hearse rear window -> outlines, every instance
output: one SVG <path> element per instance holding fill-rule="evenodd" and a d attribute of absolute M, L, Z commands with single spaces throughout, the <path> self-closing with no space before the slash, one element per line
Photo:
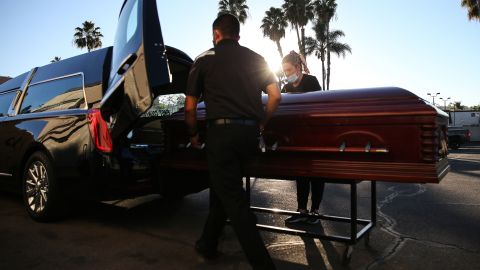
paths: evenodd
<path fill-rule="evenodd" d="M 56 111 L 61 110 L 81 108 L 85 107 L 85 100 L 83 80 L 83 75 L 80 74 L 44 82 L 41 82 L 33 85 L 28 88 L 19 113 L 23 114 L 48 111 Z"/>
<path fill-rule="evenodd" d="M 17 92 L 15 91 L 11 92 L 5 93 L 0 93 L 0 117 L 5 116 L 7 115 L 9 108 L 12 102 L 15 97 Z"/>

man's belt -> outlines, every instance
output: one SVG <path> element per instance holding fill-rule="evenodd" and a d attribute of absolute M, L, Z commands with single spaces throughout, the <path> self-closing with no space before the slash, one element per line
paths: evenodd
<path fill-rule="evenodd" d="M 227 125 L 231 124 L 242 125 L 254 126 L 258 126 L 258 121 L 250 119 L 246 119 L 230 118 L 218 118 L 220 119 L 209 120 L 208 123 L 210 125 Z"/>

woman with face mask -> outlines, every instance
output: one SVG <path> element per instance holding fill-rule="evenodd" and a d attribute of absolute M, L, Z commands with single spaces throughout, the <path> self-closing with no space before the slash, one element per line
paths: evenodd
<path fill-rule="evenodd" d="M 320 215 L 319 211 L 319 207 L 322 200 L 324 188 L 324 182 L 319 180 L 301 179 L 296 180 L 297 192 L 297 199 L 298 207 L 297 211 L 302 214 L 289 217 L 284 221 L 288 224 L 306 222 L 310 224 L 315 224 L 319 222 L 318 216 Z M 322 90 L 320 85 L 316 77 L 302 72 L 308 72 L 305 62 L 300 55 L 293 51 L 282 59 L 282 67 L 287 83 L 282 87 L 282 92 L 291 93 L 301 93 Z M 311 207 L 309 212 L 307 208 L 308 198 L 311 190 Z"/>
<path fill-rule="evenodd" d="M 284 74 L 286 78 L 286 84 L 282 87 L 282 92 L 291 93 L 301 93 L 313 91 L 322 90 L 322 89 L 316 77 L 308 74 L 309 72 L 305 62 L 300 55 L 293 51 L 292 51 L 282 59 L 282 67 Z"/>

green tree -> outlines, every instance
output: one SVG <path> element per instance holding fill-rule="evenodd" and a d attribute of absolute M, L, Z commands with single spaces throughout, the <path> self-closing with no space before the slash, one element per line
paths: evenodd
<path fill-rule="evenodd" d="M 346 43 L 339 42 L 339 38 L 344 37 L 345 35 L 343 31 L 339 30 L 332 30 L 327 36 L 327 74 L 326 78 L 327 82 L 327 90 L 331 89 L 330 88 L 331 66 L 331 60 L 330 56 L 332 52 L 334 54 L 338 57 L 343 56 L 341 57 L 345 58 L 347 52 L 351 54 L 352 51 L 350 46 Z"/>
<path fill-rule="evenodd" d="M 465 105 L 463 105 L 462 106 L 461 101 L 455 101 L 454 104 L 454 110 L 463 110 L 465 109 Z"/>
<path fill-rule="evenodd" d="M 327 48 L 326 37 L 325 25 L 321 23 L 317 22 L 312 26 L 315 34 L 315 38 L 309 37 L 306 38 L 306 55 L 314 54 L 317 58 L 321 60 L 322 66 L 322 89 L 326 91 L 325 84 L 326 79 L 325 58 Z"/>
<path fill-rule="evenodd" d="M 61 57 L 55 56 L 50 62 L 52 63 L 57 62 L 61 60 Z"/>
<path fill-rule="evenodd" d="M 94 23 L 90 21 L 86 21 L 82 23 L 82 27 L 76 27 L 75 30 L 73 44 L 80 49 L 87 48 L 88 52 L 96 48 L 102 47 L 102 43 L 101 39 L 103 36 L 100 31 L 100 27 L 95 27 Z"/>
<path fill-rule="evenodd" d="M 316 21 L 314 25 L 313 29 L 315 33 L 315 39 L 308 36 L 306 43 L 306 51 L 307 55 L 313 54 L 322 61 L 322 88 L 325 90 L 329 90 L 330 78 L 331 71 L 330 64 L 330 58 L 326 55 L 333 53 L 340 57 L 340 56 L 345 57 L 347 52 L 351 53 L 351 48 L 348 44 L 339 42 L 339 38 L 346 36 L 342 30 L 334 30 L 330 32 L 326 32 L 326 25 L 320 21 Z M 325 63 L 327 60 L 327 70 L 325 67 Z"/>
<path fill-rule="evenodd" d="M 316 0 L 313 4 L 315 8 L 315 15 L 319 23 L 324 24 L 324 30 L 326 33 L 330 33 L 330 24 L 331 20 L 335 17 L 336 12 L 337 4 L 335 0 Z M 330 81 L 331 57 L 332 52 L 330 46 L 327 45 L 331 43 L 329 40 L 331 34 L 325 35 L 327 47 L 326 49 L 327 67 L 326 81 L 327 89 L 329 89 Z M 335 37 L 335 35 L 332 36 Z M 339 44 L 334 44 L 337 45 Z"/>
<path fill-rule="evenodd" d="M 480 21 L 480 0 L 462 0 L 460 5 L 468 10 L 468 16 L 469 20 L 476 20 Z"/>
<path fill-rule="evenodd" d="M 322 61 L 322 84 L 324 90 L 330 90 L 331 66 L 331 55 L 332 53 L 340 57 L 340 56 L 345 57 L 347 52 L 351 54 L 351 48 L 348 44 L 340 42 L 339 39 L 345 36 L 344 32 L 340 30 L 336 30 L 330 31 L 330 22 L 335 17 L 337 5 L 335 0 L 317 0 L 313 2 L 315 8 L 315 12 L 313 22 L 313 29 L 315 34 L 315 38 L 307 38 L 306 45 L 306 54 L 308 55 L 313 54 Z"/>
<path fill-rule="evenodd" d="M 218 15 L 220 15 L 226 13 L 234 14 L 243 25 L 248 17 L 248 12 L 249 8 L 247 4 L 246 5 L 246 0 L 220 0 L 219 3 L 219 10 Z"/>
<path fill-rule="evenodd" d="M 285 30 L 288 25 L 286 18 L 283 13 L 282 9 L 273 7 L 272 7 L 265 13 L 265 17 L 263 18 L 261 28 L 262 28 L 264 37 L 267 37 L 276 43 L 278 52 L 279 52 L 281 58 L 283 58 L 283 53 L 282 48 L 280 42 L 281 38 L 285 37 Z"/>
<path fill-rule="evenodd" d="M 306 56 L 306 44 L 305 27 L 308 23 L 308 22 L 314 18 L 314 6 L 311 0 L 285 0 L 282 6 L 286 17 L 291 26 L 296 32 L 299 50 L 302 56 Z"/>

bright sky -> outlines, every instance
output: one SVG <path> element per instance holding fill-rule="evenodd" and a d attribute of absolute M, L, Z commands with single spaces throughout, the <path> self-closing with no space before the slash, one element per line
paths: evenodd
<path fill-rule="evenodd" d="M 332 63 L 331 89 L 344 89 L 383 86 L 397 86 L 407 89 L 421 97 L 431 101 L 427 93 L 441 93 L 436 99 L 436 103 L 442 102 L 437 98 L 444 97 L 470 106 L 480 104 L 480 23 L 467 20 L 466 9 L 460 7 L 460 0 L 410 0 L 396 1 L 374 0 L 338 0 L 337 18 L 332 24 L 331 28 L 343 30 L 346 35 L 343 40 L 352 47 L 352 54 L 343 59 L 333 58 Z M 0 0 L 0 47 L 0 75 L 14 77 L 36 66 L 47 64 L 55 55 L 64 59 L 86 52 L 72 46 L 73 30 L 85 20 L 91 20 L 102 29 L 104 46 L 112 45 L 119 11 L 123 0 L 41 0 Z M 217 13 L 218 0 L 157 0 L 164 38 L 167 44 L 183 50 L 193 58 L 211 46 L 211 24 Z M 262 54 L 273 68 L 280 60 L 275 44 L 263 36 L 260 27 L 264 14 L 271 6 L 280 7 L 283 0 L 246 0 L 250 10 L 250 17 L 242 27 L 240 43 Z M 293 49 L 298 50 L 295 33 L 289 29 L 281 43 L 285 53 Z M 307 61 L 313 74 L 321 79 L 321 61 L 311 56 Z M 307 34 L 312 34 L 310 24 L 307 28 Z"/>

